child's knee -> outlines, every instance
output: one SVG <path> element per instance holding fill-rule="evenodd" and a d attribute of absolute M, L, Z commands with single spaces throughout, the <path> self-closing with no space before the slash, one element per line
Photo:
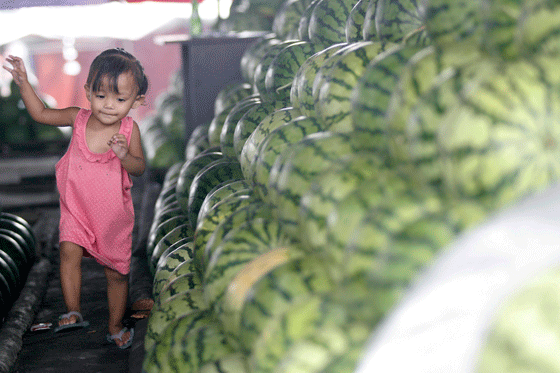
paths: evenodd
<path fill-rule="evenodd" d="M 60 245 L 60 250 L 59 248 L 61 262 L 70 263 L 80 263 L 83 256 L 83 249 L 79 245 L 69 242 L 63 241 Z"/>

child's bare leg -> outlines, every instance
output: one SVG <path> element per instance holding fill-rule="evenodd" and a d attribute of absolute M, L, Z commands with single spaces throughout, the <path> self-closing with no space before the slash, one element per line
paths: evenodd
<path fill-rule="evenodd" d="M 105 268 L 105 274 L 107 278 L 107 289 L 109 313 L 109 319 L 108 328 L 111 335 L 119 333 L 122 330 L 123 326 L 122 322 L 126 309 L 128 293 L 128 276 L 106 267 Z M 128 341 L 130 337 L 130 332 L 125 332 L 120 340 L 115 340 L 116 344 L 120 346 Z"/>
<path fill-rule="evenodd" d="M 82 276 L 81 263 L 83 255 L 82 247 L 74 243 L 66 241 L 60 242 L 60 280 L 64 299 L 68 312 L 73 311 L 80 312 L 81 282 Z M 72 315 L 68 318 L 61 319 L 58 325 L 62 325 L 74 323 L 78 321 L 77 317 Z"/>

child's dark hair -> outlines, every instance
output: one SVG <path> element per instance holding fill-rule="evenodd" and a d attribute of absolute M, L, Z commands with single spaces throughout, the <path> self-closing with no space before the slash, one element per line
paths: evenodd
<path fill-rule="evenodd" d="M 97 56 L 93 61 L 90 68 L 86 83 L 94 93 L 100 90 L 104 79 L 108 78 L 108 83 L 112 91 L 118 93 L 118 77 L 123 73 L 131 72 L 138 88 L 138 95 L 143 95 L 147 92 L 148 86 L 148 80 L 140 63 L 133 55 L 120 48 L 115 48 L 106 50 Z"/>

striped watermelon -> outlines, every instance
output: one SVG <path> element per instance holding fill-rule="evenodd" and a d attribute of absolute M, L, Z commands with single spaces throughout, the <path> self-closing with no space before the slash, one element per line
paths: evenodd
<path fill-rule="evenodd" d="M 271 102 L 266 102 L 258 104 L 248 110 L 241 118 L 238 122 L 236 128 L 235 128 L 233 137 L 234 151 L 238 160 L 240 160 L 243 147 L 246 141 L 261 121 L 268 115 L 274 111 L 289 106 L 288 104 L 282 101 L 275 101 Z"/>
<path fill-rule="evenodd" d="M 253 76 L 256 66 L 260 60 L 266 53 L 266 49 L 270 46 L 281 42 L 281 40 L 277 38 L 277 35 L 271 32 L 262 36 L 250 44 L 245 50 L 240 61 L 240 68 L 243 81 L 247 83 L 253 82 Z"/>
<path fill-rule="evenodd" d="M 165 286 L 176 278 L 185 274 L 196 273 L 196 268 L 194 264 L 194 260 L 190 257 L 181 262 L 177 259 L 178 253 L 167 260 L 166 263 L 171 263 L 168 265 L 164 265 L 158 268 L 154 275 L 152 291 L 154 295 L 155 299 Z M 183 244 L 188 246 L 191 252 L 194 245 L 193 241 Z M 180 262 L 177 264 L 173 263 Z"/>
<path fill-rule="evenodd" d="M 308 33 L 309 26 L 309 22 L 314 6 L 321 0 L 312 0 L 307 7 L 301 16 L 299 20 L 297 31 L 297 39 L 304 41 L 309 41 L 309 31 Z"/>
<path fill-rule="evenodd" d="M 186 292 L 190 290 L 202 287 L 202 280 L 196 273 L 190 273 L 179 276 L 172 281 L 166 284 L 161 290 L 158 295 L 158 302 L 164 302 L 171 297 L 178 294 Z"/>
<path fill-rule="evenodd" d="M 171 346 L 179 342 L 182 337 L 190 331 L 200 326 L 206 325 L 215 322 L 214 318 L 210 310 L 195 310 L 189 313 L 180 316 L 176 319 L 171 321 L 159 335 L 158 343 L 153 345 L 149 350 L 145 348 L 146 352 L 144 359 L 142 369 L 148 373 L 158 373 L 170 371 L 168 356 Z"/>
<path fill-rule="evenodd" d="M 321 45 L 325 48 L 334 44 L 346 42 L 346 23 L 352 9 L 357 0 L 320 0 L 313 9 L 309 22 L 308 32 L 309 34 L 309 40 L 313 43 Z"/>
<path fill-rule="evenodd" d="M 258 147 L 267 135 L 276 128 L 301 115 L 300 111 L 291 107 L 287 107 L 273 112 L 266 116 L 259 124 L 251 134 L 244 144 L 241 154 L 240 162 L 243 174 L 246 180 L 252 183 L 253 181 L 255 169 L 254 168 L 254 163 Z"/>
<path fill-rule="evenodd" d="M 351 113 L 350 95 L 358 80 L 364 71 L 369 62 L 375 58 L 383 51 L 386 46 L 380 42 L 375 42 L 365 41 L 363 42 L 355 43 L 341 54 L 336 63 L 328 70 L 323 71 L 323 81 L 318 92 L 315 111 L 323 123 L 325 128 L 335 132 L 347 132 L 352 131 L 350 111 Z"/>
<path fill-rule="evenodd" d="M 348 45 L 347 43 L 339 43 L 324 49 L 316 53 L 307 59 L 301 66 L 295 74 L 290 93 L 290 102 L 293 107 L 301 110 L 302 114 L 312 117 L 315 116 L 315 102 L 313 96 L 313 83 L 316 75 L 323 63 L 327 59 L 340 49 Z"/>
<path fill-rule="evenodd" d="M 274 372 L 281 369 L 286 364 L 285 359 L 289 359 L 295 353 L 299 354 L 301 360 L 306 360 L 308 366 L 306 372 L 320 372 L 322 367 L 326 366 L 335 356 L 345 353 L 349 344 L 348 338 L 343 329 L 348 330 L 344 308 L 320 295 L 307 297 L 291 304 L 289 308 L 277 317 L 271 320 L 255 342 L 253 350 L 249 354 L 249 365 L 252 372 Z M 321 342 L 310 346 L 311 342 L 318 340 Z"/>
<path fill-rule="evenodd" d="M 420 98 L 412 113 L 407 129 L 412 160 L 419 158 L 427 164 L 430 156 L 436 157 L 431 162 L 434 167 L 440 166 L 444 191 L 454 199 L 475 199 L 491 211 L 501 208 L 539 191 L 557 182 L 560 169 L 558 162 L 558 144 L 560 133 L 556 125 L 560 116 L 560 95 L 556 85 L 546 81 L 540 68 L 526 60 L 510 61 L 506 64 L 493 60 L 485 59 L 478 63 L 456 69 L 456 73 L 437 85 L 432 92 Z M 439 102 L 449 108 L 441 114 L 434 111 L 433 105 Z M 424 131 L 435 133 L 431 140 L 424 139 Z"/>
<path fill-rule="evenodd" d="M 177 294 L 161 302 L 156 301 L 149 318 L 144 343 L 145 349 L 149 350 L 153 345 L 158 343 L 159 338 L 165 327 L 180 316 L 188 314 L 194 311 L 207 308 L 202 295 L 202 289 L 192 289 L 183 293 Z"/>
<path fill-rule="evenodd" d="M 355 190 L 357 186 L 369 180 L 373 183 L 380 169 L 387 168 L 386 161 L 382 155 L 369 152 L 357 152 L 342 157 L 333 164 L 328 172 L 322 174 L 313 180 L 306 192 L 301 196 L 298 213 L 298 236 L 302 243 L 302 247 L 306 250 L 318 252 L 324 249 L 327 244 L 326 232 L 327 218 L 337 202 L 343 199 Z"/>
<path fill-rule="evenodd" d="M 560 353 L 558 344 L 553 342 L 557 337 L 558 333 L 555 329 L 554 316 L 560 308 L 559 287 L 559 268 L 551 263 L 551 268 L 543 269 L 532 275 L 528 282 L 520 284 L 518 288 L 500 304 L 487 331 L 479 338 L 483 339 L 477 364 L 477 372 L 486 373 L 504 370 L 514 373 L 530 370 L 537 371 L 544 369 L 554 371 L 560 369 L 560 363 L 557 358 Z M 541 347 L 545 340 L 550 340 L 546 348 Z"/>
<path fill-rule="evenodd" d="M 205 270 L 204 261 L 204 253 L 206 245 L 210 236 L 218 225 L 222 221 L 233 212 L 255 201 L 255 198 L 246 191 L 240 191 L 229 196 L 216 205 L 204 215 L 199 217 L 198 223 L 195 236 L 195 258 L 198 266 L 202 272 Z"/>
<path fill-rule="evenodd" d="M 269 322 L 287 310 L 294 304 L 313 295 L 330 293 L 334 287 L 325 266 L 317 262 L 317 258 L 310 256 L 296 256 L 289 259 L 248 283 L 245 287 L 246 291 L 241 294 L 231 293 L 235 290 L 231 284 L 226 297 L 226 302 L 231 302 L 234 294 L 239 312 L 238 320 L 239 326 L 238 331 L 241 350 L 250 353 L 254 348 L 255 343 Z M 231 307 L 226 303 L 225 308 Z"/>
<path fill-rule="evenodd" d="M 244 114 L 248 112 L 252 108 L 261 103 L 261 98 L 254 96 L 249 96 L 249 97 L 237 103 L 229 112 L 223 123 L 220 134 L 220 147 L 223 155 L 237 160 L 237 156 L 234 150 L 234 144 L 233 142 L 234 132 L 238 122 Z"/>
<path fill-rule="evenodd" d="M 188 217 L 185 215 L 177 215 L 163 221 L 158 225 L 154 231 L 150 232 L 147 243 L 146 250 L 147 257 L 151 266 L 150 262 L 154 251 L 157 245 L 163 238 L 167 234 L 177 227 L 182 226 L 188 223 Z M 184 229 L 182 232 L 187 236 L 192 236 L 192 229 Z"/>
<path fill-rule="evenodd" d="M 207 195 L 204 200 L 199 211 L 199 215 L 198 220 L 202 220 L 209 210 L 211 210 L 216 204 L 238 192 L 242 192 L 249 196 L 251 193 L 250 185 L 243 178 L 238 180 L 229 180 L 222 183 L 213 188 Z"/>
<path fill-rule="evenodd" d="M 228 84 L 218 92 L 217 96 L 214 103 L 214 116 L 218 116 L 225 110 L 232 107 L 238 102 L 243 99 L 249 96 L 253 93 L 252 86 L 249 82 L 237 82 L 237 81 Z"/>
<path fill-rule="evenodd" d="M 201 326 L 197 326 L 190 330 L 170 346 L 167 357 L 168 357 L 170 367 L 172 371 L 183 372 L 198 372 L 200 368 L 207 364 L 229 355 L 234 352 L 234 348 L 227 341 L 218 322 L 212 322 Z"/>
<path fill-rule="evenodd" d="M 400 42 L 410 34 L 423 27 L 425 18 L 424 11 L 425 5 L 415 0 L 376 0 L 370 2 L 366 12 L 363 27 L 363 32 L 365 40 L 376 40 L 394 42 Z M 464 18 L 463 14 L 460 18 Z"/>
<path fill-rule="evenodd" d="M 271 271 L 303 256 L 303 252 L 298 248 L 293 245 L 274 248 L 259 255 L 244 265 L 234 278 L 232 279 L 227 287 L 224 295 L 220 302 L 218 318 L 222 323 L 226 335 L 234 341 L 238 341 L 240 336 L 241 320 L 241 311 L 248 296 L 252 291 L 253 286 L 262 278 L 267 276 Z"/>
<path fill-rule="evenodd" d="M 224 158 L 219 148 L 212 148 L 198 155 L 192 159 L 184 163 L 181 169 L 175 190 L 177 200 L 182 211 L 186 214 L 188 213 L 188 200 L 189 192 L 192 181 L 197 173 L 205 166 L 213 161 Z"/>
<path fill-rule="evenodd" d="M 361 223 L 368 220 L 368 214 L 372 215 L 377 225 L 372 227 L 388 232 L 386 236 L 377 235 L 378 241 L 369 249 L 374 250 L 378 247 L 391 247 L 391 243 L 396 239 L 406 238 L 403 231 L 406 227 L 424 219 L 428 220 L 429 214 L 439 214 L 443 209 L 443 202 L 438 194 L 431 188 L 417 188 L 406 175 L 399 175 L 392 169 L 387 170 L 380 170 L 379 174 L 374 177 L 375 183 L 371 180 L 366 180 L 358 185 L 356 189 L 343 198 L 333 206 L 326 220 L 327 244 L 320 255 L 324 255 L 343 271 L 342 276 L 346 273 L 354 273 L 363 268 L 359 268 L 360 263 L 354 259 L 353 255 L 359 259 L 359 252 L 349 256 L 347 252 L 356 239 L 355 234 Z M 370 263 L 368 268 L 376 268 Z"/>
<path fill-rule="evenodd" d="M 241 167 L 238 161 L 233 159 L 223 158 L 212 162 L 208 164 L 195 175 L 190 186 L 188 202 L 188 218 L 192 228 L 196 229 L 198 214 L 204 200 L 208 193 L 216 186 L 225 181 L 232 180 L 242 179 L 243 175 L 241 171 Z"/>
<path fill-rule="evenodd" d="M 346 42 L 351 43 L 362 41 L 364 40 L 363 31 L 363 24 L 365 19 L 366 13 L 370 0 L 359 0 L 354 6 L 351 11 L 347 20 L 345 31 L 346 38 Z"/>
<path fill-rule="evenodd" d="M 275 15 L 272 24 L 272 32 L 277 35 L 277 37 L 283 40 L 293 40 L 293 34 L 294 29 L 297 30 L 300 18 L 309 4 L 311 0 L 286 0 Z"/>
<path fill-rule="evenodd" d="M 326 132 L 322 132 L 309 135 L 302 140 L 285 150 L 283 160 L 279 156 L 270 172 L 268 188 L 269 197 L 275 207 L 274 212 L 277 219 L 284 225 L 284 229 L 293 237 L 297 237 L 297 224 L 299 205 L 301 197 L 309 188 L 312 182 L 324 172 L 328 170 L 342 156 L 360 151 L 354 145 L 351 137 L 346 134 L 341 134 Z"/>
<path fill-rule="evenodd" d="M 187 142 L 185 150 L 185 162 L 189 161 L 202 152 L 210 147 L 208 136 L 208 131 L 210 124 L 210 122 L 201 124 L 196 127 L 191 134 Z"/>
<path fill-rule="evenodd" d="M 189 224 L 185 222 L 182 224 L 175 227 L 168 232 L 159 240 L 155 246 L 150 258 L 149 263 L 149 267 L 152 273 L 154 273 L 158 262 L 162 254 L 172 245 L 176 242 L 184 238 L 193 237 L 194 233 L 193 229 L 191 228 Z"/>
<path fill-rule="evenodd" d="M 289 100 L 290 91 L 296 72 L 305 61 L 309 57 L 323 49 L 323 48 L 310 42 L 300 41 L 287 46 L 279 52 L 270 65 L 265 76 L 265 84 L 267 99 L 271 101 L 274 100 L 280 100 L 285 101 Z"/>
<path fill-rule="evenodd" d="M 483 30 L 483 12 L 485 8 L 483 5 L 483 0 L 476 0 L 472 1 L 468 0 L 430 0 L 426 5 L 426 11 L 425 26 L 432 41 L 439 45 L 445 46 L 458 43 L 465 40 L 472 41 L 480 38 Z"/>
<path fill-rule="evenodd" d="M 303 116 L 294 119 L 279 127 L 270 132 L 258 147 L 255 162 L 254 190 L 260 195 L 262 200 L 267 200 L 268 196 L 267 189 L 270 171 L 276 159 L 288 146 L 301 140 L 306 136 L 310 134 L 320 132 L 322 129 L 317 119 Z"/>
<path fill-rule="evenodd" d="M 267 70 L 274 59 L 278 54 L 282 50 L 287 46 L 300 41 L 292 40 L 288 40 L 272 46 L 268 49 L 266 54 L 261 60 L 255 69 L 253 84 L 254 93 L 260 94 L 261 98 L 266 102 L 267 95 L 265 82 Z"/>
<path fill-rule="evenodd" d="M 245 356 L 239 352 L 235 352 L 228 355 L 224 356 L 217 360 L 206 364 L 197 371 L 200 373 L 249 373 Z"/>
<path fill-rule="evenodd" d="M 226 234 L 247 221 L 261 217 L 266 219 L 271 217 L 271 207 L 259 200 L 256 200 L 237 210 L 233 211 L 218 224 L 208 238 L 205 247 L 204 245 L 203 264 L 203 268 L 207 269 L 210 259 L 217 248 L 221 243 Z"/>
<path fill-rule="evenodd" d="M 220 306 L 218 303 L 223 296 L 231 280 L 237 275 L 244 265 L 259 255 L 272 249 L 289 245 L 290 241 L 286 236 L 277 221 L 260 218 L 254 218 L 230 230 L 223 238 L 221 242 L 212 253 L 208 265 L 204 274 L 204 297 L 207 304 L 214 308 Z"/>
<path fill-rule="evenodd" d="M 237 101 L 230 106 L 225 108 L 222 112 L 214 117 L 211 122 L 208 130 L 208 134 L 209 142 L 210 146 L 221 146 L 220 139 L 223 127 L 227 118 L 231 112 L 239 110 L 239 107 L 249 100 L 254 99 L 258 99 L 259 95 L 253 94 L 252 95 L 245 97 L 242 99 Z"/>
<path fill-rule="evenodd" d="M 156 266 L 155 272 L 159 271 L 162 267 L 175 268 L 179 264 L 188 259 L 193 258 L 193 245 L 185 245 L 188 243 L 193 241 L 193 236 L 189 237 L 185 237 L 175 242 L 168 247 L 160 257 Z"/>
<path fill-rule="evenodd" d="M 420 51 L 421 47 L 402 45 L 398 45 L 388 49 L 372 60 L 365 69 L 352 91 L 350 95 L 352 128 L 356 131 L 368 132 L 372 134 L 379 134 L 379 141 L 372 145 L 372 148 L 382 149 L 386 146 L 385 129 L 385 117 L 391 96 L 397 87 L 401 74 L 405 66 L 412 57 Z"/>

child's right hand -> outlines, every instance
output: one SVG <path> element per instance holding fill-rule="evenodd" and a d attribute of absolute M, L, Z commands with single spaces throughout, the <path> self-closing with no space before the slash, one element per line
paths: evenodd
<path fill-rule="evenodd" d="M 27 82 L 27 74 L 24 63 L 22 59 L 18 57 L 10 55 L 5 60 L 10 63 L 13 68 L 7 66 L 3 66 L 4 69 L 11 73 L 16 84 L 20 86 L 26 82 Z"/>

